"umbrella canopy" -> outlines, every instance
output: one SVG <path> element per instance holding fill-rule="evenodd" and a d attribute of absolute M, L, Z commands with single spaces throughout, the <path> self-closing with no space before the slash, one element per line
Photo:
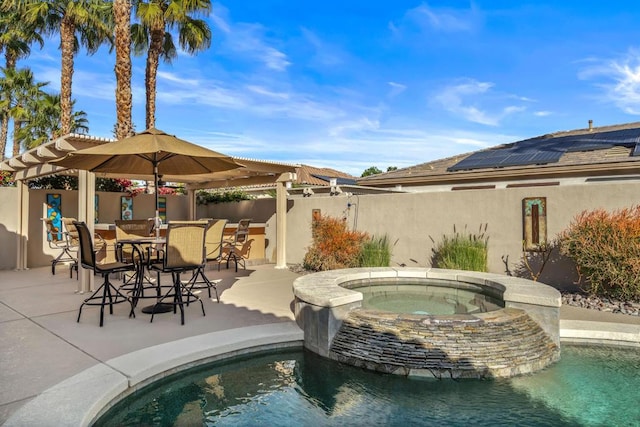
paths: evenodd
<path fill-rule="evenodd" d="M 155 206 L 156 233 L 159 233 L 158 189 L 158 181 L 159 175 L 182 175 L 203 174 L 234 169 L 244 166 L 235 161 L 230 157 L 186 141 L 154 128 L 150 128 L 133 136 L 118 141 L 105 144 L 70 153 L 63 158 L 51 163 L 58 166 L 94 172 L 145 175 L 153 175 L 155 186 Z"/>
<path fill-rule="evenodd" d="M 154 128 L 150 128 L 131 137 L 94 147 L 70 153 L 62 159 L 53 162 L 55 165 L 94 172 L 146 175 L 181 175 L 202 174 L 228 170 L 243 167 L 230 157 L 186 141 Z"/>

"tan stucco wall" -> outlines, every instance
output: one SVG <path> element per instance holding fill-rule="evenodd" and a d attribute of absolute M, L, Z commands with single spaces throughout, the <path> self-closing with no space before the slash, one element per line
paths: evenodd
<path fill-rule="evenodd" d="M 28 267 L 35 267 L 49 264 L 59 251 L 49 248 L 46 238 L 43 224 L 41 220 L 46 214 L 46 194 L 51 193 L 60 194 L 62 199 L 61 210 L 63 216 L 78 218 L 78 199 L 76 191 L 51 190 L 29 190 L 29 240 L 27 248 Z M 17 205 L 18 193 L 17 189 L 0 187 L 0 238 L 2 242 L 0 246 L 0 269 L 15 269 L 17 255 L 15 239 L 19 210 Z M 96 192 L 99 197 L 99 222 L 113 223 L 114 219 L 120 219 L 120 197 L 125 194 L 117 193 Z M 153 195 L 142 194 L 134 197 L 134 219 L 141 219 L 153 217 L 155 212 L 155 203 Z M 167 200 L 167 219 L 186 219 L 188 215 L 187 196 L 166 196 Z"/>
<path fill-rule="evenodd" d="M 17 189 L 12 187 L 0 187 L 0 270 L 7 269 L 12 269 L 16 267 L 18 235 L 17 237 L 19 211 L 19 207 L 17 206 L 19 194 Z"/>
<path fill-rule="evenodd" d="M 444 234 L 452 234 L 454 225 L 459 232 L 466 226 L 470 232 L 476 233 L 481 224 L 487 224 L 487 233 L 489 237 L 489 271 L 496 273 L 506 273 L 506 267 L 503 258 L 508 259 L 508 268 L 512 271 L 521 263 L 523 234 L 522 225 L 522 199 L 526 197 L 546 197 L 548 238 L 552 238 L 568 226 L 572 219 L 582 211 L 600 208 L 611 210 L 627 207 L 640 203 L 640 183 L 592 183 L 583 185 L 441 192 L 373 195 L 296 198 L 288 215 L 287 262 L 300 263 L 311 243 L 311 222 L 313 209 L 321 209 L 322 213 L 338 217 L 346 216 L 349 225 L 373 235 L 387 234 L 393 245 L 392 265 L 430 266 L 433 245 L 430 236 L 438 243 Z M 553 263 L 545 267 L 544 274 L 540 279 L 551 284 L 568 287 L 575 280 L 572 265 L 554 255 Z"/>
<path fill-rule="evenodd" d="M 512 271 L 520 264 L 522 235 L 522 199 L 526 197 L 547 197 L 547 226 L 550 239 L 568 226 L 571 220 L 581 211 L 601 208 L 612 210 L 640 204 L 640 183 L 634 182 L 607 183 L 603 182 L 578 185 L 443 192 L 349 196 L 344 195 L 328 196 L 296 197 L 288 200 L 287 227 L 287 260 L 289 264 L 301 262 L 311 242 L 312 209 L 320 209 L 323 214 L 346 218 L 350 227 L 376 235 L 387 233 L 393 245 L 392 265 L 429 266 L 433 244 L 429 235 L 438 243 L 444 234 L 452 234 L 454 227 L 475 232 L 481 224 L 486 224 L 489 237 L 489 267 L 491 272 L 505 273 L 506 267 L 503 258 L 508 259 L 508 268 Z M 275 262 L 276 242 L 275 199 L 255 200 L 197 207 L 197 217 L 228 218 L 232 224 L 245 216 L 265 225 L 265 257 L 270 262 Z M 14 269 L 16 259 L 15 234 L 18 213 L 16 188 L 0 188 L 0 256 L 0 269 Z M 52 190 L 31 190 L 30 195 L 30 238 L 28 252 L 29 266 L 47 265 L 51 261 L 53 252 L 47 246 L 41 221 L 46 195 Z M 570 285 L 575 278 L 571 264 L 556 255 L 539 280 L 551 284 Z M 98 193 L 100 197 L 99 222 L 110 222 L 119 217 L 120 193 Z M 188 215 L 187 197 L 181 196 L 167 196 L 168 219 L 186 219 Z M 134 215 L 135 219 L 151 217 L 154 213 L 153 195 L 139 195 L 134 200 Z M 77 216 L 77 198 L 74 192 L 54 191 L 63 194 L 63 216 Z"/>

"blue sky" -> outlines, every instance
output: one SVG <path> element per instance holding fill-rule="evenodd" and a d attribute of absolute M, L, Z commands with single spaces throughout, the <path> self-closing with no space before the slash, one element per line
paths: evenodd
<path fill-rule="evenodd" d="M 156 127 L 228 155 L 329 167 L 359 176 L 368 167 L 408 166 L 552 132 L 586 127 L 590 118 L 598 126 L 637 121 L 640 108 L 640 5 L 631 1 L 428 1 L 348 1 L 296 2 L 280 0 L 214 2 L 209 22 L 214 34 L 211 49 L 192 57 L 182 53 L 173 63 L 159 65 Z M 91 57 L 82 52 L 76 57 L 73 90 L 77 109 L 87 111 L 91 135 L 111 137 L 115 117 L 113 56 L 105 48 Z M 59 53 L 54 39 L 42 51 L 35 47 L 31 56 L 17 65 L 31 67 L 38 81 L 50 81 L 50 89 L 59 90 Z M 137 132 L 144 129 L 144 58 L 134 58 L 133 74 L 134 120 Z"/>

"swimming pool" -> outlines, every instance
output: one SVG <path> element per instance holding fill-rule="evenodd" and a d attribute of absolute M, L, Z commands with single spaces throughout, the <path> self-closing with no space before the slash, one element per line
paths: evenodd
<path fill-rule="evenodd" d="M 186 371 L 155 383 L 137 392 L 114 406 L 96 422 L 95 426 L 184 425 L 283 426 L 405 425 L 492 426 L 578 426 L 631 425 L 640 419 L 640 409 L 637 404 L 637 392 L 640 388 L 640 353 L 635 349 L 600 347 L 562 346 L 562 361 L 536 374 L 507 379 L 445 381 L 380 374 L 337 363 L 307 351 L 300 350 L 263 354 L 216 363 Z"/>

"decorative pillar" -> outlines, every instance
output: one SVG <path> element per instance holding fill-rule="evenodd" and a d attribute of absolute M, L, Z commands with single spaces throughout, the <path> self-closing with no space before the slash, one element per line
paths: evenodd
<path fill-rule="evenodd" d="M 82 170 L 78 172 L 78 220 L 86 223 L 92 237 L 94 235 L 95 209 L 95 174 L 90 172 Z M 94 277 L 93 272 L 82 268 L 80 262 L 80 251 L 78 251 L 78 273 L 79 277 L 77 293 L 91 292 L 94 288 Z"/>
<path fill-rule="evenodd" d="M 27 253 L 29 226 L 29 189 L 27 183 L 23 180 L 16 180 L 16 185 L 19 192 L 19 198 L 17 206 L 18 210 L 17 245 L 16 270 L 28 270 Z"/>
<path fill-rule="evenodd" d="M 194 189 L 190 188 L 187 187 L 188 207 L 188 219 L 194 221 L 192 220 L 196 220 L 197 209 L 196 202 L 196 192 Z"/>
<path fill-rule="evenodd" d="M 276 264 L 275 269 L 287 269 L 286 254 L 286 221 L 287 199 L 286 183 L 294 181 L 296 177 L 295 173 L 284 173 L 276 180 Z"/>

